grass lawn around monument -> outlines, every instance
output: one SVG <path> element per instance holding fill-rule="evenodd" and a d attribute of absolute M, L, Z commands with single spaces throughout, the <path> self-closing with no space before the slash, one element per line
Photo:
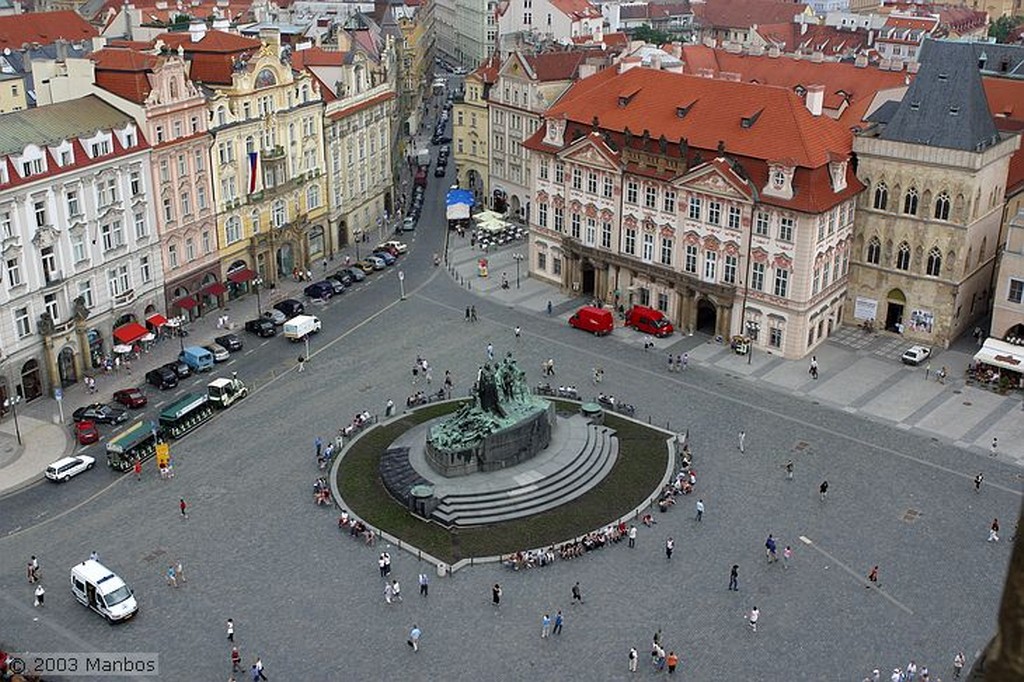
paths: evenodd
<path fill-rule="evenodd" d="M 462 559 L 512 553 L 519 550 L 561 543 L 598 528 L 630 512 L 656 490 L 665 472 L 669 455 L 665 433 L 613 415 L 606 415 L 605 424 L 615 429 L 619 444 L 618 458 L 612 470 L 598 485 L 580 497 L 553 510 L 519 520 L 481 527 L 452 529 L 416 517 L 388 494 L 378 473 L 379 460 L 384 451 L 404 432 L 416 425 L 454 411 L 460 403 L 445 403 L 422 408 L 365 434 L 348 450 L 337 471 L 339 488 L 345 505 L 370 525 L 449 563 Z M 555 400 L 557 410 L 577 411 L 578 405 Z"/>

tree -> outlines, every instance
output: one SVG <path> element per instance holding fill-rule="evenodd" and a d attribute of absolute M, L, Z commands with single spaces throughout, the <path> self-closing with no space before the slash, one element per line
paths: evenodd
<path fill-rule="evenodd" d="M 672 41 L 673 37 L 668 33 L 661 31 L 657 31 L 650 26 L 645 24 L 631 31 L 631 39 L 643 41 L 655 45 L 663 45 Z"/>
<path fill-rule="evenodd" d="M 1002 16 L 990 24 L 988 35 L 995 38 L 1000 43 L 1007 43 L 1009 35 L 1016 27 L 1024 23 L 1024 16 Z"/>

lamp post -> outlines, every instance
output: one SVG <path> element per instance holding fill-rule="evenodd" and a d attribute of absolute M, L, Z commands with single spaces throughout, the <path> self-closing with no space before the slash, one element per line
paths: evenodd
<path fill-rule="evenodd" d="M 187 315 L 182 315 L 179 319 L 178 332 L 179 342 L 181 351 L 184 352 L 184 337 L 186 333 L 184 326 L 186 319 Z"/>
<path fill-rule="evenodd" d="M 257 299 L 257 307 L 258 317 L 262 317 L 261 290 L 262 285 L 264 282 L 262 277 L 258 276 L 253 280 L 253 284 L 255 291 Z"/>
<path fill-rule="evenodd" d="M 756 322 L 748 320 L 746 324 L 747 328 L 748 346 L 747 350 L 748 360 L 748 365 L 752 363 L 753 341 L 759 333 L 760 324 Z"/>
<path fill-rule="evenodd" d="M 21 402 L 21 395 L 16 395 L 4 399 L 3 404 L 5 408 L 11 409 L 15 426 L 17 441 L 20 447 L 23 444 L 16 409 L 16 405 Z"/>
<path fill-rule="evenodd" d="M 404 286 L 404 274 L 403 270 L 398 272 L 398 277 L 400 285 L 400 299 L 405 300 L 406 298 Z"/>
<path fill-rule="evenodd" d="M 524 255 L 520 253 L 514 253 L 512 256 L 515 261 L 516 267 L 516 285 L 517 289 L 520 288 L 520 264 L 524 259 Z"/>

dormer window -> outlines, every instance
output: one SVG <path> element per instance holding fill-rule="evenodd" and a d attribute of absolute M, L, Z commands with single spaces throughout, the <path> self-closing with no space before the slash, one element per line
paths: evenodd
<path fill-rule="evenodd" d="M 127 148 L 133 148 L 136 144 L 136 136 L 134 130 L 130 130 L 125 133 L 124 140 L 124 146 Z"/>
<path fill-rule="evenodd" d="M 566 123 L 564 119 L 548 119 L 545 134 L 544 143 L 553 146 L 562 146 Z"/>
<path fill-rule="evenodd" d="M 72 165 L 74 160 L 73 151 L 69 149 L 65 149 L 60 151 L 60 160 L 59 162 L 62 167 Z"/>
<path fill-rule="evenodd" d="M 792 199 L 794 193 L 792 184 L 795 168 L 784 163 L 770 164 L 767 183 L 763 190 L 764 194 L 775 197 L 785 199 Z"/>
<path fill-rule="evenodd" d="M 22 162 L 22 177 L 27 178 L 36 175 L 42 174 L 45 170 L 43 159 L 39 158 L 28 160 Z"/>
<path fill-rule="evenodd" d="M 846 177 L 847 165 L 848 161 L 844 160 L 839 161 L 829 161 L 829 170 L 833 192 L 840 192 L 846 189 L 847 185 Z"/>
<path fill-rule="evenodd" d="M 783 170 L 776 168 L 771 175 L 772 188 L 776 190 L 782 190 L 785 186 L 786 180 L 786 176 Z"/>
<path fill-rule="evenodd" d="M 93 143 L 90 146 L 90 151 L 92 158 L 95 158 L 109 154 L 111 149 L 109 140 L 104 139 Z"/>

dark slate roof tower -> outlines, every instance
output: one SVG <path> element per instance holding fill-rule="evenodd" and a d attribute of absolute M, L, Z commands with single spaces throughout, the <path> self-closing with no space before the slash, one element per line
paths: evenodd
<path fill-rule="evenodd" d="M 920 70 L 892 118 L 880 135 L 882 139 L 969 151 L 981 151 L 996 144 L 1000 138 L 988 106 L 979 71 L 974 47 L 968 43 L 929 40 L 924 44 L 920 57 Z"/>

